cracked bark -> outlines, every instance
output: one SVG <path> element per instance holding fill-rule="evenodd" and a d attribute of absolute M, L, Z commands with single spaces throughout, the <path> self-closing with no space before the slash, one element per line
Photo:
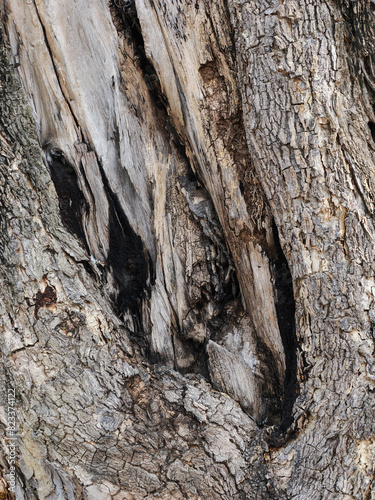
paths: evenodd
<path fill-rule="evenodd" d="M 9 391 L 15 390 L 17 419 L 16 497 L 20 499 L 129 499 L 214 498 L 288 499 L 375 498 L 374 365 L 374 139 L 373 9 L 365 2 L 307 1 L 171 0 L 104 1 L 2 0 L 0 58 L 0 255 L 1 409 L 0 498 L 12 497 Z"/>

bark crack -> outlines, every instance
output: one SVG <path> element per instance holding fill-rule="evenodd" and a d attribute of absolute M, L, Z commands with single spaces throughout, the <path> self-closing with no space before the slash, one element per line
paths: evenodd
<path fill-rule="evenodd" d="M 77 133 L 81 138 L 81 141 L 83 138 L 82 129 L 69 101 L 69 100 L 61 83 L 61 78 L 55 62 L 53 52 L 51 48 L 48 40 L 47 31 L 45 26 L 42 20 L 39 10 L 37 6 L 36 0 L 33 0 L 34 7 L 43 32 L 44 37 L 45 41 L 45 45 L 49 53 L 51 61 L 61 93 L 67 105 L 76 127 Z"/>
<path fill-rule="evenodd" d="M 117 288 L 117 296 L 113 298 L 117 315 L 121 317 L 128 308 L 134 312 L 140 310 L 140 301 L 144 294 L 147 287 L 147 282 L 149 278 L 152 286 L 154 280 L 151 259 L 146 250 L 140 237 L 132 228 L 117 196 L 110 187 L 108 180 L 100 160 L 98 158 L 98 163 L 99 169 L 109 205 L 109 251 L 107 257 L 107 265 L 110 269 L 115 281 Z"/>

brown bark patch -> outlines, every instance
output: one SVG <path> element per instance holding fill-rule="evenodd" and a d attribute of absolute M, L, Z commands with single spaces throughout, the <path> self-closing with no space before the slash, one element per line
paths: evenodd
<path fill-rule="evenodd" d="M 0 500 L 7 500 L 9 497 L 8 486 L 6 480 L 2 477 L 0 477 Z"/>
<path fill-rule="evenodd" d="M 45 292 L 38 291 L 35 297 L 35 317 L 38 318 L 38 313 L 40 308 L 44 307 L 48 307 L 47 308 L 56 303 L 57 299 L 56 291 L 55 290 L 52 286 L 48 285 L 47 286 L 44 291 Z"/>

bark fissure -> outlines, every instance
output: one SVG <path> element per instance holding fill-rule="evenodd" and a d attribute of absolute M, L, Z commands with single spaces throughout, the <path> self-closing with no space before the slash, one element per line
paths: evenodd
<path fill-rule="evenodd" d="M 32 0 L 35 8 L 35 11 L 41 27 L 45 41 L 45 47 L 47 48 L 50 58 L 53 69 L 62 95 L 68 108 L 73 119 L 75 123 L 77 132 L 81 135 L 82 131 L 77 118 L 73 110 L 69 99 L 64 89 L 63 85 L 61 85 L 61 76 L 56 65 L 54 55 L 49 43 L 47 32 L 46 28 L 42 20 L 37 4 L 36 0 Z"/>
<path fill-rule="evenodd" d="M 298 346 L 297 339 L 295 321 L 295 303 L 292 277 L 287 260 L 281 247 L 277 227 L 273 222 L 274 247 L 276 255 L 271 265 L 274 267 L 274 281 L 277 317 L 280 332 L 283 343 L 286 360 L 286 368 L 282 399 L 282 406 L 280 410 L 280 417 L 281 423 L 277 430 L 273 435 L 274 443 L 285 444 L 285 440 L 290 437 L 292 430 L 290 429 L 293 423 L 293 406 L 298 395 L 299 391 L 297 376 L 297 350 Z"/>
<path fill-rule="evenodd" d="M 121 20 L 121 31 L 125 34 L 132 45 L 136 55 L 144 80 L 156 106 L 164 110 L 167 104 L 166 97 L 161 91 L 159 79 L 151 61 L 146 55 L 143 36 L 137 12 L 135 0 L 111 0 L 111 6 L 114 12 L 114 17 L 118 16 Z"/>
<path fill-rule="evenodd" d="M 109 205 L 109 251 L 107 257 L 107 262 L 103 266 L 108 266 L 114 279 L 117 290 L 117 294 L 113 299 L 117 316 L 122 317 L 125 311 L 129 309 L 134 313 L 139 310 L 140 302 L 146 291 L 147 287 L 153 284 L 153 276 L 151 260 L 145 248 L 141 239 L 130 226 L 128 219 L 121 205 L 117 196 L 110 187 L 103 168 L 100 161 L 98 161 L 99 169 Z"/>
<path fill-rule="evenodd" d="M 375 123 L 371 121 L 369 121 L 368 124 L 371 134 L 372 138 L 375 144 Z"/>
<path fill-rule="evenodd" d="M 47 161 L 55 188 L 59 199 L 60 215 L 63 222 L 67 229 L 79 239 L 88 252 L 88 247 L 82 223 L 83 212 L 89 208 L 89 205 L 85 199 L 81 189 L 79 188 L 77 175 L 74 169 L 66 160 L 62 151 L 56 148 L 48 148 L 47 155 Z"/>

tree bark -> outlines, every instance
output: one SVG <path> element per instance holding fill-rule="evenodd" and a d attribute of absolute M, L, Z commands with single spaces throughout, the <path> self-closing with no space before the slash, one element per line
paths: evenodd
<path fill-rule="evenodd" d="M 372 4 L 363 0 L 328 1 L 178 0 L 0 0 L 0 255 L 1 409 L 0 498 L 64 500 L 177 499 L 375 499 L 374 235 L 375 109 L 374 15 Z"/>

